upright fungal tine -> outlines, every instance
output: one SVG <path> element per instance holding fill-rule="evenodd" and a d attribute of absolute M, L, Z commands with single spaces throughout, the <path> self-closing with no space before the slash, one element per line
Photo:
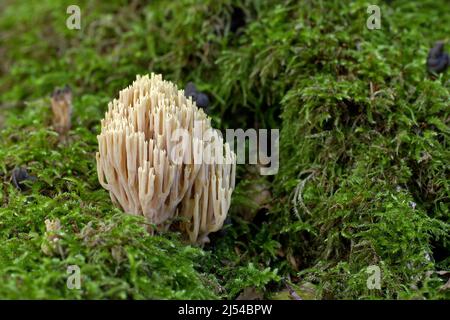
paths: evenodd
<path fill-rule="evenodd" d="M 51 103 L 53 114 L 52 122 L 54 130 L 60 134 L 61 136 L 65 136 L 71 128 L 72 99 L 72 92 L 69 86 L 66 85 L 64 88 L 60 89 L 59 88 L 55 89 L 51 97 Z"/>
<path fill-rule="evenodd" d="M 179 227 L 188 235 L 191 242 L 208 242 L 208 234 L 221 228 L 228 212 L 234 187 L 236 159 L 234 153 L 218 132 L 211 127 L 211 121 L 202 109 L 197 107 L 196 103 L 174 84 L 163 80 L 161 75 L 138 76 L 134 83 L 120 92 L 118 98 L 109 103 L 107 112 L 101 123 L 101 132 L 98 136 L 99 150 L 96 156 L 99 181 L 104 188 L 109 191 L 112 201 L 126 213 L 145 216 L 149 222 L 161 228 L 168 228 L 176 217 L 181 217 Z"/>

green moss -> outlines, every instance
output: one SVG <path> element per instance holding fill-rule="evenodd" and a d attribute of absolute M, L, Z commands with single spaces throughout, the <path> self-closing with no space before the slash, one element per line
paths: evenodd
<path fill-rule="evenodd" d="M 447 18 L 436 14 L 434 4 L 423 2 L 416 8 L 405 2 L 395 2 L 394 8 L 382 7 L 385 32 L 362 30 L 353 34 L 333 32 L 329 36 L 336 46 L 312 44 L 320 57 L 321 70 L 310 71 L 303 65 L 297 65 L 299 75 L 294 85 L 283 98 L 281 171 L 274 182 L 278 197 L 286 199 L 279 209 L 278 227 L 286 236 L 281 238 L 287 248 L 295 248 L 303 269 L 298 276 L 318 283 L 320 297 L 349 298 L 385 297 L 390 298 L 423 296 L 430 298 L 442 297 L 446 294 L 437 290 L 444 280 L 433 276 L 432 291 L 428 285 L 427 271 L 448 269 L 449 238 L 448 201 L 448 124 L 441 121 L 448 118 L 449 83 L 447 74 L 431 81 L 424 67 L 428 44 L 423 42 L 432 28 L 435 33 L 433 39 L 443 38 L 449 27 L 435 28 L 433 23 Z M 377 264 L 382 270 L 382 290 L 369 291 L 366 286 L 366 267 Z M 359 10 L 357 16 L 351 11 L 347 21 L 362 20 L 364 11 Z M 328 35 L 321 35 L 311 41 L 327 41 Z M 327 51 L 338 45 L 338 56 Z M 404 21 L 418 18 L 422 24 Z M 298 144 L 297 136 L 303 137 L 302 144 Z M 394 36 L 401 30 L 401 37 Z"/>

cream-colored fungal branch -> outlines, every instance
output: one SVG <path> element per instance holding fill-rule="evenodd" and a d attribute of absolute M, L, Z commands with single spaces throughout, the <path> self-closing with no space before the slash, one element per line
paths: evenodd
<path fill-rule="evenodd" d="M 181 217 L 181 229 L 186 232 L 192 242 L 201 242 L 208 241 L 207 235 L 221 228 L 228 212 L 234 187 L 236 158 L 234 153 L 218 132 L 212 129 L 210 120 L 202 109 L 198 108 L 191 98 L 186 98 L 183 91 L 178 89 L 173 83 L 163 80 L 161 75 L 138 76 L 131 86 L 121 91 L 118 98 L 109 103 L 107 112 L 101 123 L 101 132 L 98 137 L 99 149 L 97 156 L 98 177 L 102 186 L 109 191 L 112 201 L 127 213 L 145 216 L 149 222 L 165 229 L 179 216 Z"/>
<path fill-rule="evenodd" d="M 53 127 L 61 136 L 65 136 L 71 127 L 72 100 L 72 93 L 70 88 L 67 86 L 62 89 L 56 89 L 53 93 L 51 97 L 51 104 L 53 113 L 52 124 L 53 122 Z"/>

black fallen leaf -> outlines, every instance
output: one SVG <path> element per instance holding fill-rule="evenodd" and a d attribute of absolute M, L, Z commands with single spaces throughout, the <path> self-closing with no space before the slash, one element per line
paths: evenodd
<path fill-rule="evenodd" d="M 20 190 L 23 191 L 27 189 L 26 181 L 30 181 L 32 182 L 36 181 L 36 177 L 29 175 L 26 169 L 22 167 L 17 169 L 17 167 L 12 171 L 11 178 L 12 182 L 15 187 Z"/>
<path fill-rule="evenodd" d="M 209 105 L 209 99 L 207 95 L 205 93 L 198 91 L 194 83 L 190 82 L 186 85 L 184 92 L 185 90 L 185 96 L 187 97 L 191 97 L 198 107 L 205 109 L 207 109 Z"/>
<path fill-rule="evenodd" d="M 207 108 L 209 105 L 209 99 L 207 95 L 201 92 L 200 92 L 198 93 L 197 94 L 196 100 L 197 106 L 198 106 L 202 108 Z"/>
<path fill-rule="evenodd" d="M 241 8 L 237 7 L 233 7 L 231 14 L 230 31 L 234 33 L 238 31 L 246 25 L 246 17 L 245 13 Z"/>
<path fill-rule="evenodd" d="M 185 90 L 185 96 L 188 97 L 192 97 L 194 101 L 194 97 L 196 97 L 197 93 L 197 89 L 194 83 L 192 82 L 190 82 L 186 85 Z"/>
<path fill-rule="evenodd" d="M 427 59 L 427 68 L 430 73 L 440 73 L 445 71 L 449 65 L 450 63 L 449 55 L 448 54 L 444 52 L 444 42 L 440 41 L 436 42 L 434 47 L 430 49 Z"/>

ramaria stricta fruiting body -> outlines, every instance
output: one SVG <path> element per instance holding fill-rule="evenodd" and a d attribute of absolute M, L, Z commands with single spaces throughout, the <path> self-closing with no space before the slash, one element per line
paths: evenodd
<path fill-rule="evenodd" d="M 97 155 L 97 165 L 99 181 L 104 188 L 109 191 L 112 201 L 126 213 L 145 216 L 149 222 L 163 229 L 169 227 L 177 216 L 179 217 L 181 230 L 187 234 L 191 242 L 202 243 L 208 241 L 208 233 L 218 231 L 222 226 L 230 206 L 231 195 L 234 188 L 236 156 L 217 131 L 212 129 L 210 120 L 205 112 L 172 83 L 163 80 L 161 75 L 138 76 L 132 85 L 121 91 L 118 98 L 109 103 L 107 112 L 101 123 L 101 132 L 98 136 L 99 148 Z"/>

